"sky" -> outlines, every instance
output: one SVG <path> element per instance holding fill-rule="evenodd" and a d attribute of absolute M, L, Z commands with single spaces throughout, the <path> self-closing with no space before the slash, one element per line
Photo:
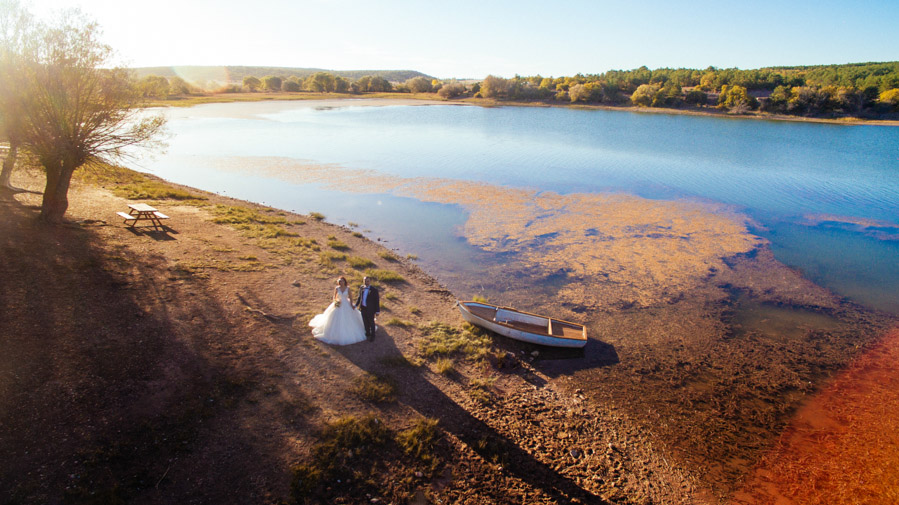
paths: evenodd
<path fill-rule="evenodd" d="M 746 69 L 770 66 L 829 64 L 899 60 L 899 0 L 834 1 L 830 0 L 680 2 L 668 0 L 640 0 L 630 3 L 619 0 L 518 1 L 496 0 L 411 1 L 391 0 L 158 0 L 137 3 L 132 0 L 19 0 L 34 15 L 46 20 L 63 9 L 78 8 L 102 27 L 104 42 L 116 49 L 119 64 L 132 67 L 196 65 L 216 66 L 233 65 L 320 68 L 335 70 L 416 70 L 438 78 L 482 78 L 489 74 L 505 77 L 517 75 L 561 76 L 641 67 L 736 68 Z"/>

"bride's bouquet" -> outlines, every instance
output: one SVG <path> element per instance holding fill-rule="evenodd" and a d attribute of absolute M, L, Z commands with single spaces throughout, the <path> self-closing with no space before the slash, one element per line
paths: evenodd
<path fill-rule="evenodd" d="M 334 302 L 335 308 L 339 308 L 341 304 L 341 301 L 339 300 L 335 300 Z"/>

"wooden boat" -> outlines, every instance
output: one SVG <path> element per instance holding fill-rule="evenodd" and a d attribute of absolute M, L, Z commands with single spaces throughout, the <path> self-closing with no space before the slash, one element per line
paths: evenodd
<path fill-rule="evenodd" d="M 576 348 L 583 348 L 587 342 L 586 329 L 583 325 L 552 318 L 524 312 L 508 307 L 502 307 L 474 301 L 464 302 L 458 301 L 457 304 L 464 320 L 470 323 L 510 338 L 522 341 L 546 346 Z"/>

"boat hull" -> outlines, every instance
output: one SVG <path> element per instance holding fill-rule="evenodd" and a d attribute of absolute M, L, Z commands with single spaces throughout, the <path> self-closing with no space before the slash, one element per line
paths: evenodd
<path fill-rule="evenodd" d="M 560 337 L 541 332 L 525 330 L 482 317 L 474 313 L 468 306 L 474 304 L 470 302 L 459 302 L 457 305 L 464 320 L 472 324 L 489 330 L 506 337 L 521 341 L 545 346 L 569 348 L 581 348 L 585 346 L 587 341 L 585 332 L 581 326 L 582 338 L 572 338 Z M 478 303 L 474 307 L 490 307 L 501 311 L 512 312 L 523 315 L 532 319 L 539 318 L 549 321 L 551 319 L 519 312 L 511 309 Z M 574 327 L 574 323 L 564 323 Z"/>

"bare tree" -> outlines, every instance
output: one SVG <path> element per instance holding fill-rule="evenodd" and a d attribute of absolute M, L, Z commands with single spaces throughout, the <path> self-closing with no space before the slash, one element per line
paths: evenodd
<path fill-rule="evenodd" d="M 112 162 L 127 157 L 130 147 L 151 145 L 164 124 L 163 116 L 148 116 L 138 107 L 142 102 L 141 93 L 125 68 L 106 68 L 112 55 L 112 49 L 98 40 L 99 30 L 97 24 L 86 19 L 78 11 L 69 11 L 51 26 L 42 26 L 37 32 L 35 43 L 25 52 L 21 70 L 15 73 L 16 85 L 26 91 L 22 108 L 23 132 L 21 145 L 34 154 L 46 171 L 47 181 L 42 204 L 41 219 L 53 223 L 61 222 L 68 206 L 67 194 L 73 172 L 86 163 L 102 161 Z"/>

